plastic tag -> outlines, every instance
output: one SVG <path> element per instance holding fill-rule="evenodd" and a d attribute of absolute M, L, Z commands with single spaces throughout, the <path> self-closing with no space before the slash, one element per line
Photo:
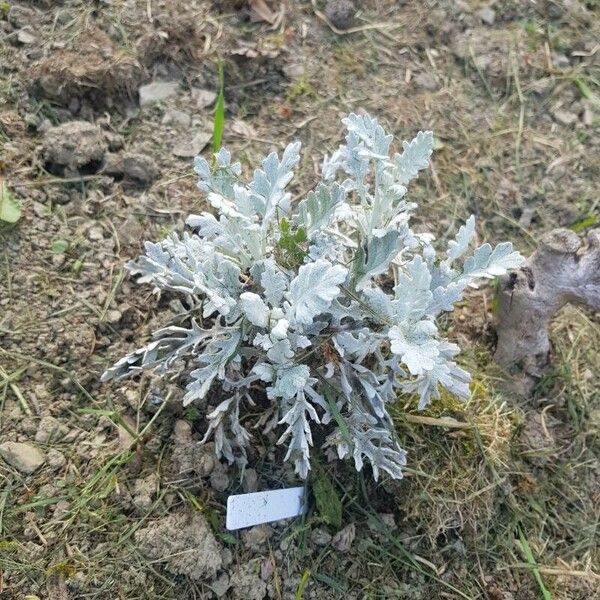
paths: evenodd
<path fill-rule="evenodd" d="M 285 489 L 275 490 L 229 496 L 227 503 L 226 527 L 229 531 L 297 516 L 303 514 L 305 509 L 304 496 L 304 486 Z"/>

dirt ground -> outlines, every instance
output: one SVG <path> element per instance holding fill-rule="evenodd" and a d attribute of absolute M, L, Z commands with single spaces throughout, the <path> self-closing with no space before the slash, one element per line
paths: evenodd
<path fill-rule="evenodd" d="M 294 195 L 299 197 L 315 184 L 322 156 L 340 144 L 344 114 L 365 110 L 378 117 L 398 139 L 410 139 L 420 129 L 433 129 L 437 140 L 432 168 L 411 187 L 411 199 L 420 203 L 417 228 L 445 239 L 471 212 L 477 215 L 481 240 L 511 239 L 527 255 L 541 233 L 561 225 L 583 231 L 597 223 L 600 197 L 600 5 L 597 0 L 495 0 L 356 0 L 356 13 L 345 23 L 320 1 L 175 0 L 0 0 L 0 178 L 23 209 L 17 224 L 0 226 L 0 553 L 0 598 L 14 599 L 374 599 L 588 600 L 600 597 L 600 318 L 571 307 L 554 323 L 554 366 L 529 399 L 517 399 L 490 358 L 493 350 L 492 290 L 479 290 L 460 306 L 444 325 L 465 350 L 461 362 L 474 374 L 473 397 L 464 405 L 445 397 L 427 410 L 431 423 L 419 423 L 414 398 L 400 398 L 393 414 L 410 463 L 404 481 L 374 483 L 368 471 L 359 477 L 348 464 L 321 461 L 344 507 L 341 531 L 327 524 L 314 508 L 303 518 L 231 534 L 223 526 L 228 494 L 298 484 L 272 440 L 256 431 L 256 445 L 245 473 L 214 460 L 211 447 L 196 444 L 206 427 L 203 417 L 211 403 L 181 408 L 183 374 L 166 381 L 150 376 L 104 386 L 98 379 L 103 370 L 179 313 L 174 297 L 158 297 L 126 275 L 123 264 L 142 253 L 143 243 L 183 229 L 184 217 L 205 205 L 191 169 L 193 155 L 210 153 L 219 61 L 224 65 L 226 120 L 223 142 L 249 172 L 266 153 L 299 138 L 304 147 Z M 469 424 L 467 428 L 441 426 L 449 417 Z"/>

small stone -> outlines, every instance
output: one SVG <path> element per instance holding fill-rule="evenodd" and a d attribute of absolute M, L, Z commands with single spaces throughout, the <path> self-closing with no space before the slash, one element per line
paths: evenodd
<path fill-rule="evenodd" d="M 150 475 L 144 478 L 136 480 L 134 487 L 133 499 L 133 503 L 139 510 L 146 511 L 152 504 L 153 498 L 156 493 L 158 481 L 155 473 L 151 473 Z"/>
<path fill-rule="evenodd" d="M 566 68 L 570 67 L 570 61 L 568 57 L 564 54 L 556 53 L 552 53 L 552 61 L 553 65 L 557 68 Z"/>
<path fill-rule="evenodd" d="M 230 566 L 233 561 L 233 555 L 231 551 L 227 548 L 223 548 L 220 553 L 223 568 L 226 568 Z"/>
<path fill-rule="evenodd" d="M 351 523 L 338 532 L 333 538 L 331 543 L 338 551 L 343 552 L 347 552 L 350 548 L 353 542 L 355 537 L 356 531 L 355 525 Z"/>
<path fill-rule="evenodd" d="M 242 534 L 242 536 L 245 546 L 253 550 L 259 550 L 262 545 L 273 535 L 273 529 L 267 525 L 259 525 L 246 530 Z"/>
<path fill-rule="evenodd" d="M 211 585 L 211 589 L 218 599 L 219 598 L 224 597 L 230 587 L 229 577 L 227 573 L 223 572 Z"/>
<path fill-rule="evenodd" d="M 301 63 L 291 63 L 283 66 L 283 71 L 286 76 L 287 77 L 292 80 L 297 79 L 303 76 L 305 72 L 305 66 Z"/>
<path fill-rule="evenodd" d="M 191 124 L 191 115 L 183 111 L 175 109 L 168 109 L 165 113 L 162 119 L 162 124 L 167 125 L 179 125 L 183 127 L 189 127 Z"/>
<path fill-rule="evenodd" d="M 528 208 L 524 208 L 518 222 L 520 226 L 526 229 L 530 227 L 531 224 L 536 213 L 535 209 L 527 207 Z"/>
<path fill-rule="evenodd" d="M 485 7 L 477 11 L 477 15 L 481 20 L 482 22 L 490 26 L 491 26 L 495 23 L 496 13 L 491 7 Z"/>
<path fill-rule="evenodd" d="M 224 492 L 229 486 L 229 478 L 227 474 L 224 470 L 217 470 L 213 471 L 210 477 L 210 482 L 211 486 L 215 491 L 220 492 Z"/>
<path fill-rule="evenodd" d="M 586 103 L 584 106 L 582 117 L 583 124 L 589 127 L 593 125 L 594 119 L 594 113 L 591 106 L 590 105 Z"/>
<path fill-rule="evenodd" d="M 573 125 L 578 119 L 578 115 L 572 112 L 567 111 L 563 110 L 556 110 L 553 114 L 556 121 L 566 126 Z"/>
<path fill-rule="evenodd" d="M 103 173 L 123 179 L 138 185 L 144 185 L 152 183 L 159 175 L 159 169 L 153 158 L 145 154 L 128 152 L 121 154 L 107 154 Z"/>
<path fill-rule="evenodd" d="M 117 232 L 119 239 L 120 245 L 134 245 L 139 244 L 144 233 L 144 228 L 137 217 L 134 215 L 129 215 L 125 221 L 116 227 Z"/>
<path fill-rule="evenodd" d="M 330 543 L 332 539 L 331 534 L 325 530 L 321 528 L 314 528 L 311 533 L 311 541 L 316 545 L 320 546 L 324 546 Z"/>
<path fill-rule="evenodd" d="M 6 442 L 0 445 L 0 455 L 6 462 L 17 470 L 26 474 L 30 474 L 37 470 L 45 461 L 44 455 L 35 447 L 27 443 L 10 442 Z"/>
<path fill-rule="evenodd" d="M 124 144 L 124 137 L 117 133 L 110 131 L 103 131 L 104 137 L 108 145 L 108 149 L 112 152 L 118 151 L 123 148 Z"/>
<path fill-rule="evenodd" d="M 104 239 L 104 235 L 103 230 L 101 227 L 93 227 L 89 229 L 88 234 L 88 238 L 92 241 L 100 241 Z"/>
<path fill-rule="evenodd" d="M 122 316 L 122 314 L 120 310 L 116 309 L 112 309 L 107 312 L 106 317 L 107 321 L 112 324 L 116 324 L 117 323 L 121 320 Z"/>
<path fill-rule="evenodd" d="M 422 72 L 415 76 L 414 80 L 416 85 L 419 87 L 429 91 L 433 91 L 437 89 L 438 85 L 436 80 L 434 76 L 427 72 Z"/>
<path fill-rule="evenodd" d="M 393 513 L 381 513 L 379 516 L 381 520 L 387 529 L 389 531 L 393 531 L 397 529 L 397 527 Z"/>
<path fill-rule="evenodd" d="M 37 126 L 37 130 L 40 134 L 44 134 L 45 133 L 50 129 L 53 127 L 52 123 L 48 118 L 44 118 Z"/>
<path fill-rule="evenodd" d="M 176 95 L 179 89 L 179 82 L 175 81 L 157 81 L 144 85 L 139 88 L 139 101 L 141 108 L 161 101 L 163 101 Z"/>
<path fill-rule="evenodd" d="M 70 508 L 70 503 L 66 500 L 61 500 L 54 505 L 54 515 L 53 515 L 55 519 L 60 519 L 66 516 Z"/>
<path fill-rule="evenodd" d="M 274 557 L 271 557 L 262 561 L 261 565 L 260 574 L 262 580 L 267 581 L 271 579 L 275 571 L 275 561 Z"/>
<path fill-rule="evenodd" d="M 178 143 L 174 146 L 172 151 L 173 155 L 182 158 L 192 158 L 198 155 L 208 144 L 212 137 L 212 133 L 204 132 L 200 132 L 190 141 L 186 141 Z"/>
<path fill-rule="evenodd" d="M 34 43 L 37 39 L 33 32 L 32 32 L 30 28 L 23 28 L 17 32 L 17 39 L 19 43 L 26 45 Z"/>
<path fill-rule="evenodd" d="M 46 415 L 40 420 L 35 437 L 35 441 L 38 443 L 45 444 L 49 443 L 51 440 L 64 437 L 68 430 L 68 428 L 52 416 Z"/>
<path fill-rule="evenodd" d="M 332 25 L 339 29 L 346 29 L 350 27 L 356 13 L 355 5 L 349 0 L 328 0 L 325 10 L 325 14 Z"/>
<path fill-rule="evenodd" d="M 256 470 L 251 468 L 249 468 L 244 471 L 243 482 L 243 488 L 244 492 L 248 493 L 252 493 L 258 491 L 258 478 Z"/>
<path fill-rule="evenodd" d="M 53 470 L 57 470 L 65 466 L 67 461 L 63 453 L 55 449 L 49 449 L 46 455 L 46 462 L 49 467 Z"/>
<path fill-rule="evenodd" d="M 191 96 L 195 103 L 197 108 L 201 109 L 209 107 L 215 102 L 217 95 L 214 91 L 197 88 L 191 88 Z"/>

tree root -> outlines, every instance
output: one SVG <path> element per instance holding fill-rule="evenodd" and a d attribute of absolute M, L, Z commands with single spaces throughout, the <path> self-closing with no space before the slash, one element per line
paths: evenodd
<path fill-rule="evenodd" d="M 495 357 L 496 362 L 514 376 L 519 389 L 524 395 L 528 395 L 549 366 L 551 346 L 549 336 L 550 321 L 559 310 L 568 303 L 582 305 L 592 309 L 600 310 L 600 230 L 592 230 L 584 240 L 571 230 L 557 229 L 543 236 L 539 247 L 520 269 L 501 278 L 498 298 L 497 325 L 498 342 Z"/>

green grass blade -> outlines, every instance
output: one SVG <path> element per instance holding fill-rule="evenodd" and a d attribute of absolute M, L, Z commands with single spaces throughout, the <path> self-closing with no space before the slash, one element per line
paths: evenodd
<path fill-rule="evenodd" d="M 217 152 L 221 149 L 225 118 L 224 87 L 224 75 L 223 64 L 219 63 L 219 91 L 215 107 L 213 127 L 213 152 Z"/>
<path fill-rule="evenodd" d="M 297 588 L 295 596 L 295 600 L 302 600 L 304 595 L 305 590 L 311 575 L 311 571 L 307 569 L 303 574 Z"/>
<path fill-rule="evenodd" d="M 539 587 L 543 600 L 552 600 L 551 594 L 545 586 L 538 568 L 538 566 L 528 542 L 520 526 L 518 530 L 520 544 L 524 555 L 529 565 Z"/>

